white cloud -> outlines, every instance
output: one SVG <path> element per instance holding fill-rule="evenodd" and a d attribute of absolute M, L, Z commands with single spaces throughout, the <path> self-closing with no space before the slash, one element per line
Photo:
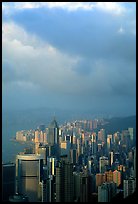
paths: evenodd
<path fill-rule="evenodd" d="M 18 81 L 17 86 L 24 84 L 18 80 L 25 81 L 31 81 L 31 83 L 38 85 L 43 89 L 47 89 L 53 91 L 59 90 L 64 92 L 65 90 L 70 92 L 75 85 L 78 89 L 77 80 L 78 80 L 72 70 L 72 66 L 75 66 L 78 60 L 76 57 L 71 57 L 66 54 L 61 52 L 56 48 L 49 44 L 40 40 L 38 37 L 29 35 L 24 29 L 20 27 L 13 23 L 4 23 L 3 26 L 3 36 L 2 40 L 3 54 L 3 61 L 9 61 L 12 66 L 12 71 L 16 73 L 15 80 L 12 74 L 13 80 L 11 81 Z M 6 69 L 5 67 L 2 69 Z M 32 87 L 34 86 L 29 86 Z"/>
<path fill-rule="evenodd" d="M 86 10 L 90 10 L 95 9 L 93 8 L 104 10 L 102 11 L 110 12 L 114 14 L 118 15 L 122 14 L 125 10 L 125 5 L 119 2 L 15 2 L 11 4 L 7 3 L 3 3 L 3 7 L 2 5 L 3 11 L 8 13 L 8 11 L 11 12 L 12 8 L 17 9 L 32 9 L 46 7 L 51 8 L 49 9 L 56 8 L 61 8 L 70 11 L 75 11 L 79 9 Z"/>
<path fill-rule="evenodd" d="M 78 9 L 80 9 L 89 10 L 93 8 L 95 6 L 90 2 L 16 2 L 12 4 L 4 3 L 2 7 L 4 12 L 7 10 L 5 9 L 9 10 L 9 8 L 22 9 L 31 9 L 44 7 L 53 8 L 59 8 L 66 9 L 70 11 L 74 11 Z"/>
<path fill-rule="evenodd" d="M 126 9 L 125 8 L 123 4 L 119 2 L 97 2 L 96 5 L 97 8 L 107 12 L 111 12 L 113 14 L 119 15 L 124 13 Z"/>

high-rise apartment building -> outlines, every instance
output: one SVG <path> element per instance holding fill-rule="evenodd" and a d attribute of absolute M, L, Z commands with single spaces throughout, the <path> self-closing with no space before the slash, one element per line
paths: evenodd
<path fill-rule="evenodd" d="M 133 177 L 128 179 L 127 179 L 123 181 L 123 186 L 124 194 L 124 198 L 125 198 L 134 193 L 136 189 L 136 181 Z"/>
<path fill-rule="evenodd" d="M 116 170 L 114 171 L 113 172 L 113 182 L 116 183 L 117 187 L 121 184 L 121 172 Z"/>
<path fill-rule="evenodd" d="M 107 171 L 105 172 L 106 182 L 112 182 L 113 180 L 113 173 L 110 169 L 110 171 Z"/>
<path fill-rule="evenodd" d="M 97 175 L 96 173 L 96 187 L 97 187 L 103 184 L 106 180 L 105 174 L 98 173 Z"/>
<path fill-rule="evenodd" d="M 113 182 L 106 182 L 104 183 L 100 186 L 98 186 L 98 202 L 110 202 L 112 198 L 116 195 L 117 191 L 116 184 Z"/>
<path fill-rule="evenodd" d="M 104 173 L 107 169 L 107 167 L 109 164 L 108 157 L 103 156 L 99 158 L 99 169 L 100 173 Z"/>

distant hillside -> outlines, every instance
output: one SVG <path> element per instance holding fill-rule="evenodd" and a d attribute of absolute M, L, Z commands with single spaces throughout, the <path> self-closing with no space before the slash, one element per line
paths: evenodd
<path fill-rule="evenodd" d="M 106 132 L 109 133 L 113 133 L 117 131 L 120 131 L 128 129 L 128 127 L 130 127 L 134 128 L 134 135 L 136 131 L 136 116 L 130 116 L 128 117 L 118 117 L 109 119 L 105 119 L 108 123 L 100 127 L 107 129 L 106 130 Z"/>

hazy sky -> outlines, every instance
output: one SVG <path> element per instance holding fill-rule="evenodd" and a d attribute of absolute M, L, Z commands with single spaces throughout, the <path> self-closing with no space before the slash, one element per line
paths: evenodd
<path fill-rule="evenodd" d="M 2 3 L 2 89 L 3 109 L 16 109 L 42 107 L 55 107 L 65 109 L 73 109 L 90 110 L 94 112 L 105 112 L 113 114 L 118 113 L 125 115 L 135 114 L 136 108 L 136 3 L 98 2 L 12 2 Z"/>

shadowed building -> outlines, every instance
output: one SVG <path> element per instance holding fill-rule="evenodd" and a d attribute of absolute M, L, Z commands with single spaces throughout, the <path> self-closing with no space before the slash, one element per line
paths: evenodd
<path fill-rule="evenodd" d="M 17 166 L 16 172 L 18 180 L 17 191 L 18 193 L 29 196 L 28 197 L 30 202 L 36 202 L 41 200 L 41 195 L 39 183 L 40 182 L 42 181 L 43 171 L 43 163 L 44 155 L 26 154 L 24 155 L 17 155 L 16 160 L 16 168 Z"/>
<path fill-rule="evenodd" d="M 56 168 L 56 202 L 73 202 L 73 164 L 70 164 L 66 159 L 64 160 L 64 159 L 60 161 L 62 162 L 59 162 Z"/>
<path fill-rule="evenodd" d="M 47 141 L 48 139 L 48 144 L 52 145 L 60 143 L 59 142 L 59 128 L 56 120 L 54 119 L 50 124 L 48 128 L 48 136 Z"/>
<path fill-rule="evenodd" d="M 2 164 L 2 199 L 3 201 L 7 201 L 9 200 L 9 196 L 14 195 L 15 193 L 16 177 L 16 167 L 14 163 L 5 163 L 7 164 Z"/>

